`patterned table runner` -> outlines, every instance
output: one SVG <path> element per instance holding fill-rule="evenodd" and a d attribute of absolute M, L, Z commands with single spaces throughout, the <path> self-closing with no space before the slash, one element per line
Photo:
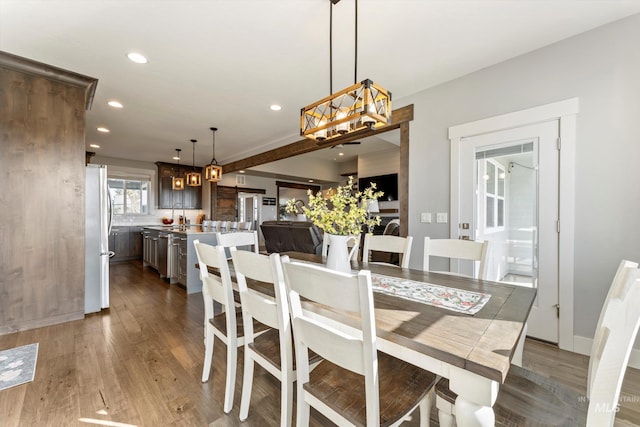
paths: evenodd
<path fill-rule="evenodd" d="M 373 291 L 395 296 L 409 300 L 427 304 L 466 314 L 475 315 L 489 300 L 492 295 L 426 283 L 372 273 L 372 281 Z"/>

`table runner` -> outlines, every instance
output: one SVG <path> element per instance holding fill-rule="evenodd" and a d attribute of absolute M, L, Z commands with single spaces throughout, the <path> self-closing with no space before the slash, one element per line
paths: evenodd
<path fill-rule="evenodd" d="M 371 274 L 373 291 L 390 295 L 466 314 L 475 315 L 489 300 L 491 295 L 477 292 L 469 291 L 422 282 L 373 273 Z"/>

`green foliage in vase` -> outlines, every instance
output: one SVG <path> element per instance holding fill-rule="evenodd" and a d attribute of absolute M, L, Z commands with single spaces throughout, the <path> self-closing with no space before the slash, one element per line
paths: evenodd
<path fill-rule="evenodd" d="M 362 232 L 362 226 L 372 227 L 381 223 L 380 216 L 371 216 L 367 210 L 369 201 L 376 200 L 385 194 L 381 191 L 376 191 L 375 183 L 362 191 L 352 192 L 354 178 L 350 176 L 347 184 L 328 191 L 329 197 L 325 198 L 321 192 L 315 194 L 309 189 L 307 193 L 309 197 L 308 207 L 302 205 L 302 210 L 308 219 L 326 233 L 338 235 L 356 235 Z M 299 206 L 295 198 L 287 201 L 286 211 L 290 213 L 297 213 Z"/>

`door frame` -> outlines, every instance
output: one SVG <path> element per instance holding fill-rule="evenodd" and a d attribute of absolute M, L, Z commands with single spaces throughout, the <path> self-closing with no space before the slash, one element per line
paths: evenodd
<path fill-rule="evenodd" d="M 574 255 L 575 201 L 575 154 L 576 132 L 576 116 L 579 112 L 579 97 L 565 100 L 449 127 L 448 134 L 451 145 L 450 167 L 451 171 L 450 182 L 451 208 L 450 237 L 456 237 L 460 231 L 458 222 L 453 220 L 460 218 L 460 196 L 459 192 L 460 176 L 459 154 L 465 138 L 553 120 L 559 121 L 559 206 L 559 246 L 558 251 L 559 319 L 558 344 L 559 348 L 570 351 L 574 351 Z"/>

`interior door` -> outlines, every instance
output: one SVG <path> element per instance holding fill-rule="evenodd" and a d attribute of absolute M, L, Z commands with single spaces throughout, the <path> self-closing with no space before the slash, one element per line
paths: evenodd
<path fill-rule="evenodd" d="M 490 241 L 489 258 L 489 279 L 538 289 L 538 294 L 528 322 L 528 335 L 554 343 L 558 342 L 558 305 L 559 179 L 558 120 L 547 122 L 463 138 L 459 152 L 459 188 L 451 194 L 459 199 L 459 218 L 452 218 L 459 224 L 460 238 Z M 473 265 L 452 265 L 452 270 L 473 275 Z"/>

